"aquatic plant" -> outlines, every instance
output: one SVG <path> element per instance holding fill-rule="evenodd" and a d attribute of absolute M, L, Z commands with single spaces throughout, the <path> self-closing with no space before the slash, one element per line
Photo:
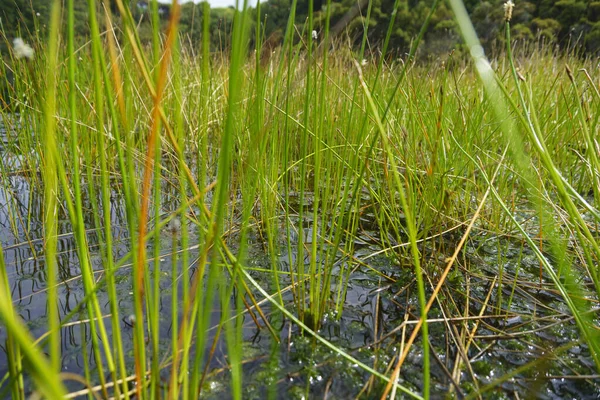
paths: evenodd
<path fill-rule="evenodd" d="M 330 32 L 330 0 L 318 28 L 310 2 L 307 22 L 299 31 L 294 24 L 297 2 L 293 0 L 281 48 L 266 43 L 259 11 L 252 15 L 246 2 L 235 9 L 230 48 L 210 54 L 208 2 L 202 15 L 203 45 L 199 55 L 179 34 L 179 4 L 174 1 L 165 31 L 161 30 L 157 1 L 151 2 L 152 43 L 141 44 L 135 20 L 124 1 L 88 1 L 90 42 L 76 46 L 74 0 L 68 0 L 65 11 L 54 1 L 48 39 L 30 61 L 24 42 L 15 43 L 14 59 L 4 65 L 20 74 L 14 89 L 19 114 L 3 109 L 4 138 L 0 156 L 3 227 L 0 254 L 0 316 L 5 329 L 7 370 L 1 387 L 17 400 L 35 392 L 48 398 L 80 395 L 125 398 L 195 398 L 199 395 L 277 397 L 289 388 L 303 395 L 327 394 L 336 380 L 353 383 L 344 395 L 428 397 L 447 391 L 475 398 L 516 378 L 542 380 L 537 371 L 554 371 L 553 358 L 570 365 L 569 350 L 585 345 L 582 358 L 600 367 L 596 306 L 600 289 L 597 234 L 600 163 L 597 154 L 599 83 L 587 71 L 592 61 L 553 53 L 546 47 L 513 51 L 510 32 L 512 1 L 505 8 L 505 51 L 496 59 L 487 59 L 460 1 L 450 1 L 468 51 L 426 63 L 417 59 L 419 44 L 440 2 L 434 0 L 408 56 L 400 60 L 387 57 L 396 12 L 378 53 L 368 51 L 372 1 L 364 11 L 362 45 L 354 55 Z M 501 350 L 531 342 L 540 348 L 517 367 L 481 362 L 489 345 L 513 336 L 517 338 Z M 17 255 L 6 253 L 22 246 L 41 268 L 43 287 L 25 295 L 13 289 L 19 279 Z M 63 347 L 62 334 L 76 326 L 80 342 L 72 345 L 87 361 L 79 371 L 62 371 L 72 347 Z M 531 334 L 558 326 L 579 338 L 552 348 L 535 342 Z M 32 297 L 48 311 L 36 321 L 23 321 L 18 302 Z M 373 319 L 359 347 L 353 334 L 367 318 Z M 268 344 L 268 351 L 257 350 L 248 338 L 248 331 Z M 592 366 L 568 366 L 581 376 L 596 376 Z M 285 371 L 283 357 L 298 357 L 297 370 Z M 254 53 L 248 49 L 251 27 L 257 39 Z M 66 28 L 61 32 L 60 14 L 67 15 Z M 29 189 L 15 190 L 15 178 Z M 322 370 L 334 370 L 323 383 Z"/>

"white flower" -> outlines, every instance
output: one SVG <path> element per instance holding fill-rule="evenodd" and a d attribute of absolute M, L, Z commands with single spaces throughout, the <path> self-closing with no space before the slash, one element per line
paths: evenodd
<path fill-rule="evenodd" d="M 512 1 L 513 0 L 507 0 L 505 4 L 504 2 L 503 8 L 504 6 L 504 11 L 505 21 L 510 22 L 512 15 L 513 9 L 515 5 Z"/>
<path fill-rule="evenodd" d="M 40 13 L 38 11 L 36 14 L 37 17 L 40 17 Z"/>
<path fill-rule="evenodd" d="M 29 45 L 24 42 L 22 38 L 15 38 L 13 41 L 13 48 L 14 54 L 17 59 L 23 58 L 32 59 L 34 55 L 34 51 Z"/>
<path fill-rule="evenodd" d="M 318 39 L 318 35 L 316 30 L 313 30 L 312 33 L 312 38 L 313 40 L 317 40 Z"/>
<path fill-rule="evenodd" d="M 366 59 L 362 59 L 361 64 L 361 66 L 365 66 L 369 63 L 368 62 Z"/>

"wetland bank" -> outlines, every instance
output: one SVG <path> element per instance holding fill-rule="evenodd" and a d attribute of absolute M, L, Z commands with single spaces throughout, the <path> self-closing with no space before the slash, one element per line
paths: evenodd
<path fill-rule="evenodd" d="M 492 60 L 486 59 L 460 1 L 449 1 L 466 50 L 425 62 L 417 58 L 420 36 L 405 57 L 387 57 L 384 41 L 376 58 L 366 51 L 367 28 L 362 48 L 352 53 L 336 42 L 337 51 L 319 51 L 319 43 L 328 43 L 328 12 L 314 40 L 312 16 L 300 31 L 293 25 L 295 5 L 281 46 L 267 60 L 248 48 L 249 11 L 234 12 L 231 47 L 218 54 L 191 48 L 178 36 L 178 4 L 174 3 L 165 32 L 155 28 L 150 46 L 140 43 L 136 21 L 119 0 L 120 19 L 89 1 L 90 42 L 75 46 L 73 1 L 55 2 L 46 39 L 19 58 L 14 48 L 4 66 L 6 80 L 0 135 L 0 397 L 5 398 L 277 398 L 597 398 L 600 394 L 600 344 L 598 335 L 600 166 L 597 141 L 600 98 L 596 59 L 554 52 L 544 45 L 528 46 L 510 40 L 510 15 L 506 14 L 504 49 Z M 202 34 L 209 37 L 209 17 L 205 14 Z M 440 3 L 434 1 L 424 26 Z M 263 38 L 259 20 L 254 35 Z"/>

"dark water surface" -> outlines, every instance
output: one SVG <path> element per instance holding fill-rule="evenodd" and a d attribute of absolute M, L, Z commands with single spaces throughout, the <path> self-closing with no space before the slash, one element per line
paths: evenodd
<path fill-rule="evenodd" d="M 511 377 L 483 396 L 487 398 L 600 398 L 600 381 L 586 345 L 579 342 L 579 333 L 568 309 L 543 272 L 541 285 L 524 284 L 539 281 L 539 264 L 534 255 L 518 242 L 476 233 L 466 246 L 459 269 L 451 275 L 440 295 L 445 301 L 434 306 L 429 315 L 432 394 L 435 398 L 445 397 L 451 389 L 459 398 L 535 360 L 542 362 Z M 24 170 L 24 165 L 32 165 L 35 155 L 20 154 L 16 136 L 2 129 L 0 155 L 3 176 L 0 185 L 0 239 L 4 252 L 12 297 L 16 310 L 36 338 L 45 334 L 48 318 L 48 307 L 58 307 L 62 319 L 80 304 L 84 296 L 75 242 L 70 224 L 63 211 L 59 213 L 58 263 L 60 284 L 58 305 L 48 305 L 43 249 L 43 192 L 39 171 Z M 380 235 L 367 222 L 356 244 L 354 257 L 365 264 L 360 265 L 340 256 L 333 275 L 338 276 L 342 267 L 352 268 L 342 316 L 329 313 L 319 334 L 361 361 L 389 375 L 403 341 L 407 339 L 419 315 L 413 271 L 399 258 L 384 255 L 375 239 Z M 259 329 L 248 315 L 244 315 L 243 349 L 244 399 L 263 399 L 270 393 L 281 399 L 324 398 L 333 399 L 378 398 L 384 386 L 376 380 L 369 381 L 369 375 L 337 354 L 303 335 L 297 325 L 274 314 L 267 303 L 263 308 L 279 332 L 281 344 L 274 346 L 268 329 Z M 91 335 L 84 311 L 79 311 L 61 332 L 62 370 L 82 375 L 86 364 L 97 371 L 91 348 Z M 166 229 L 161 238 L 161 336 L 164 354 L 168 354 L 171 334 L 171 246 L 178 243 Z M 131 361 L 133 331 L 127 318 L 133 311 L 129 265 L 124 265 L 116 275 L 121 325 L 112 328 L 107 320 L 110 340 L 114 329 L 122 331 L 124 349 Z M 225 344 L 219 342 L 202 397 L 223 399 L 231 397 Z M 130 250 L 122 195 L 115 189 L 110 204 L 116 260 L 121 260 Z M 422 386 L 422 345 L 420 335 L 401 371 L 401 384 L 418 392 Z M 448 235 L 441 238 L 447 247 L 427 244 L 421 248 L 432 282 L 436 279 L 458 236 Z M 271 261 L 258 234 L 252 231 L 249 240 L 248 268 L 271 269 Z M 182 279 L 192 280 L 197 270 L 197 232 L 190 233 L 190 268 L 177 267 Z M 90 229 L 88 238 L 96 279 L 102 278 L 103 268 L 96 232 Z M 0 380 L 7 374 L 6 329 L 0 324 Z M 287 271 L 297 255 L 284 252 L 278 256 L 279 269 Z M 165 218 L 178 206 L 166 192 L 161 209 Z M 267 289 L 271 286 L 270 274 L 254 270 L 250 273 Z M 104 314 L 110 314 L 107 291 L 102 287 L 97 295 Z M 93 215 L 88 193 L 84 193 L 87 225 L 93 227 Z M 453 370 L 458 361 L 463 364 L 457 390 L 452 383 Z M 210 323 L 217 325 L 222 311 L 216 301 Z M 9 398 L 7 380 L 0 385 L 0 397 Z M 293 311 L 291 292 L 286 291 L 283 297 Z M 80 390 L 81 385 L 69 381 L 69 390 Z M 556 348 L 573 344 L 561 354 L 555 354 Z M 497 280 L 501 266 L 503 270 L 502 286 Z M 514 281 L 525 282 L 513 290 Z M 282 288 L 291 283 L 282 277 Z M 206 344 L 212 344 L 213 329 Z M 30 377 L 26 377 L 28 388 L 32 389 Z"/>

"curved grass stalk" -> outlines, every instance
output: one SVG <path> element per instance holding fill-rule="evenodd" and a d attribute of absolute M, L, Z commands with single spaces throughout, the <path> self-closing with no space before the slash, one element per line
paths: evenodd
<path fill-rule="evenodd" d="M 403 65 L 402 70 L 382 115 L 381 122 L 384 123 L 390 110 L 397 92 L 407 76 L 407 71 L 409 66 L 412 61 L 429 25 L 432 18 L 440 3 L 440 0 L 434 0 L 429 13 L 422 25 L 418 35 L 414 41 L 410 49 L 407 60 Z M 374 150 L 378 140 L 380 140 L 380 135 L 374 135 L 369 144 L 369 146 L 363 156 L 364 161 L 362 163 L 357 182 L 362 182 L 367 172 L 367 160 L 369 160 Z M 361 185 L 356 183 L 353 192 L 352 198 L 357 199 Z M 362 124 L 361 132 L 363 131 L 368 118 L 368 113 L 365 114 Z M 347 285 L 343 285 L 343 294 L 338 298 L 345 298 Z M 359 143 L 363 143 L 368 138 L 361 135 L 359 138 Z M 361 161 L 359 152 L 357 152 L 356 158 L 357 166 Z M 372 86 L 374 90 L 377 85 L 377 79 Z M 338 305 L 338 310 L 341 311 L 341 301 Z M 380 134 L 384 133 L 379 126 Z M 365 86 L 364 82 L 359 82 Z M 397 230 L 396 226 L 393 227 Z"/>
<path fill-rule="evenodd" d="M 410 184 L 404 185 L 400 176 L 400 171 L 396 164 L 395 157 L 391 149 L 385 129 L 369 90 L 363 78 L 360 66 L 356 62 L 356 66 L 359 72 L 359 78 L 372 115 L 375 120 L 384 148 L 387 153 L 389 162 L 391 165 L 391 173 L 395 188 L 400 198 L 401 205 L 406 216 L 407 226 L 411 252 L 413 260 L 417 282 L 419 302 L 421 310 L 421 320 L 423 336 L 423 388 L 424 398 L 429 398 L 430 375 L 429 366 L 429 358 L 428 335 L 427 317 L 428 309 L 426 306 L 423 272 L 421 266 L 420 253 L 417 246 L 417 235 L 415 221 L 412 211 L 407 201 L 406 192 L 412 196 Z M 397 379 L 402 358 L 400 359 L 390 381 L 391 383 Z M 389 382 L 381 398 L 385 398 L 392 386 Z M 406 346 L 405 355 L 410 347 Z"/>
<path fill-rule="evenodd" d="M 595 325 L 593 318 L 594 313 L 589 308 L 591 307 L 585 307 L 586 301 L 586 297 L 578 282 L 580 281 L 579 277 L 572 271 L 568 274 L 559 275 L 550 261 L 542 252 L 539 247 L 523 227 L 517 220 L 497 191 L 492 185 L 492 180 L 489 179 L 482 166 L 473 159 L 467 152 L 463 153 L 476 165 L 485 181 L 487 182 L 492 194 L 505 213 L 511 220 L 538 259 L 541 263 L 570 309 L 583 336 L 590 347 L 592 357 L 596 364 L 600 366 L 600 333 Z M 557 243 L 553 243 L 555 247 Z"/>
<path fill-rule="evenodd" d="M 245 269 L 243 266 L 238 266 L 239 269 L 242 274 L 261 294 L 261 295 L 273 305 L 288 318 L 313 337 L 324 345 L 350 362 L 356 365 L 380 379 L 389 383 L 389 384 L 412 398 L 419 399 L 424 399 L 421 396 L 411 391 L 407 388 L 396 383 L 377 371 L 348 354 L 319 335 L 289 311 L 277 301 L 277 299 L 267 293 L 252 277 Z"/>
<path fill-rule="evenodd" d="M 491 101 L 493 111 L 501 122 L 500 128 L 509 147 L 509 151 L 519 171 L 525 176 L 524 183 L 529 186 L 534 181 L 530 168 L 531 162 L 530 158 L 524 151 L 523 141 L 518 135 L 513 125 L 507 117 L 505 99 L 517 109 L 509 95 L 502 96 L 501 85 L 497 82 L 495 74 L 486 58 L 465 8 L 462 0 L 449 0 L 464 39 L 469 49 L 487 96 Z M 532 240 L 526 233 L 521 225 L 516 225 L 540 260 L 568 305 L 576 320 L 579 328 L 589 346 L 595 363 L 600 369 L 600 346 L 599 337 L 589 321 L 584 318 L 585 314 L 581 304 L 571 297 L 573 292 L 578 293 L 581 289 L 573 276 L 575 272 L 571 270 L 570 264 L 566 258 L 565 244 L 560 242 L 556 228 L 551 225 L 548 234 L 551 249 L 556 256 L 559 264 L 559 271 L 554 271 L 553 267 L 538 247 L 532 244 Z M 520 116 L 521 120 L 525 119 L 527 135 L 549 174 L 560 198 L 575 226 L 578 237 L 589 261 L 589 254 L 583 239 L 587 240 L 596 255 L 600 255 L 597 242 L 593 238 L 568 193 L 563 180 L 532 121 L 528 116 Z M 508 44 L 509 59 L 513 76 L 517 84 L 517 88 L 524 110 L 528 110 L 518 83 L 518 79 Z M 499 203 L 510 218 L 516 223 L 512 214 L 496 193 L 494 188 L 488 183 Z M 541 205 L 537 210 L 541 218 L 546 221 L 552 221 L 551 214 Z M 596 272 L 593 265 L 589 265 L 591 277 L 598 288 Z M 562 283 L 561 279 L 565 280 L 566 284 Z M 506 37 L 510 38 L 509 32 Z"/>
<path fill-rule="evenodd" d="M 556 167 L 546 146 L 537 119 L 535 109 L 532 105 L 528 107 L 521 89 L 520 81 L 514 63 L 510 41 L 510 22 L 506 21 L 505 28 L 507 52 L 513 77 L 526 122 L 526 131 L 530 140 L 547 170 L 556 188 L 558 194 L 570 217 L 575 224 L 575 231 L 582 244 L 587 240 L 597 258 L 600 257 L 600 246 L 596 241 L 571 197 L 560 172 Z M 596 146 L 589 133 L 584 119 L 582 126 L 585 142 L 591 151 L 591 168 L 594 191 L 598 192 L 597 184 L 598 158 L 596 154 Z M 600 278 L 598 268 L 593 267 L 594 263 L 588 247 L 584 245 L 583 250 L 587 260 L 591 277 L 595 285 L 597 293 L 600 293 Z M 571 82 L 575 86 L 574 79 L 567 66 L 567 70 Z M 583 118 L 583 112 L 579 101 L 577 101 L 581 118 Z M 564 253 L 558 252 L 559 257 Z M 557 274 L 561 275 L 560 269 Z"/>
<path fill-rule="evenodd" d="M 597 221 L 600 221 L 600 212 L 583 197 L 566 179 L 566 178 L 559 173 L 559 178 L 561 179 L 564 186 L 569 195 L 576 199 Z M 507 88 L 502 85 L 498 77 L 495 77 L 497 89 L 501 91 L 507 103 L 515 113 L 515 115 L 524 127 L 528 127 L 528 123 L 524 115 L 520 112 L 519 107 L 515 101 L 511 98 Z M 521 141 L 521 139 L 516 135 L 510 134 L 511 140 Z M 522 165 L 526 165 L 526 162 L 522 162 Z"/>
<path fill-rule="evenodd" d="M 10 291 L 8 289 L 8 280 L 6 280 L 4 254 L 0 245 L 0 267 L 3 271 L 0 272 L 0 316 L 14 341 L 14 349 L 20 349 L 15 354 L 20 353 L 26 361 L 28 365 L 28 371 L 32 376 L 38 387 L 39 391 L 49 399 L 60 399 L 64 398 L 66 391 L 59 374 L 52 366 L 35 345 L 33 340 L 27 328 L 17 316 L 15 312 L 12 304 Z M 17 380 L 21 371 L 15 370 L 19 375 L 13 378 Z"/>

